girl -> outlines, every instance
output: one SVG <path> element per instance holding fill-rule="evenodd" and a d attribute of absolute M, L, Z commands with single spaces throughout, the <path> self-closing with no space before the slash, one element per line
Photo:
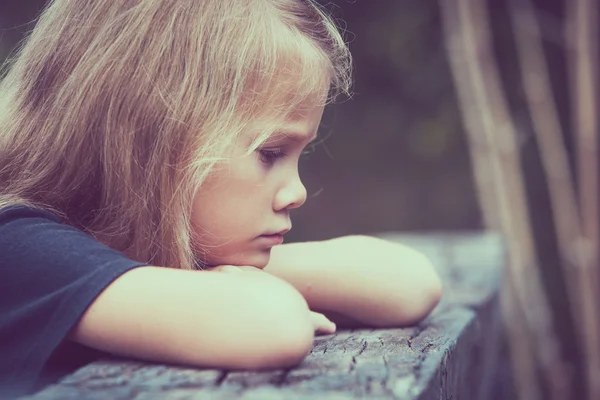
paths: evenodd
<path fill-rule="evenodd" d="M 399 326 L 414 323 L 426 316 L 440 299 L 440 282 L 427 259 L 413 250 L 373 238 L 353 236 L 328 241 L 277 246 L 291 226 L 289 212 L 303 204 L 307 195 L 298 175 L 298 159 L 303 149 L 315 136 L 325 104 L 340 93 L 349 93 L 350 56 L 330 17 L 308 0 L 51 0 L 33 32 L 7 67 L 0 89 L 0 356 L 0 387 L 6 396 L 32 391 L 107 353 L 153 361 L 232 369 L 259 369 L 289 367 L 299 363 L 311 349 L 315 333 L 334 333 L 336 322 L 345 326 Z"/>

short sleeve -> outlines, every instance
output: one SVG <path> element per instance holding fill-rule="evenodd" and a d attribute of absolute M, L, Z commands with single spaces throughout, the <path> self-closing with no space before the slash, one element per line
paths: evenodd
<path fill-rule="evenodd" d="M 87 308 L 106 287 L 122 274 L 136 267 L 146 265 L 142 262 L 131 260 L 121 253 L 106 246 L 78 229 L 62 223 L 55 215 L 48 212 L 21 206 L 12 206 L 0 210 L 0 395 L 19 395 L 30 391 L 46 373 L 49 360 L 59 348 L 63 348 L 70 330 L 75 326 Z"/>

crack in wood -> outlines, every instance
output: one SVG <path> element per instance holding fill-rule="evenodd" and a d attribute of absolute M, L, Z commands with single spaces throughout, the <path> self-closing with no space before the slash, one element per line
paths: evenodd
<path fill-rule="evenodd" d="M 428 344 L 424 346 L 421 350 L 422 353 L 427 353 L 431 348 L 435 347 L 433 343 L 428 343 Z"/>
<path fill-rule="evenodd" d="M 416 326 L 416 327 L 415 331 L 407 338 L 407 344 L 408 348 L 414 351 L 415 351 L 412 346 L 413 340 L 417 339 L 427 328 L 427 326 L 425 326 L 421 323 Z M 428 325 L 433 327 L 433 324 Z"/>
<path fill-rule="evenodd" d="M 364 342 L 363 343 L 361 349 L 359 351 L 356 356 L 360 356 L 366 349 L 368 346 L 368 341 L 366 339 L 362 341 Z"/>
<path fill-rule="evenodd" d="M 383 387 L 387 390 L 389 390 L 389 388 L 387 387 L 389 380 L 390 372 L 388 362 L 385 355 L 382 355 L 382 358 L 384 366 L 385 371 L 385 375 L 381 382 Z"/>
<path fill-rule="evenodd" d="M 294 369 L 292 368 L 286 368 L 288 369 L 284 369 L 277 379 L 274 382 L 275 386 L 277 386 L 279 387 L 284 385 L 288 375 Z"/>
<path fill-rule="evenodd" d="M 221 371 L 215 382 L 215 386 L 220 387 L 227 377 L 230 371 L 224 370 L 222 371 Z"/>
<path fill-rule="evenodd" d="M 350 373 L 354 371 L 356 367 L 356 357 L 354 356 L 352 356 L 351 362 L 349 367 L 349 371 Z"/>
<path fill-rule="evenodd" d="M 427 356 L 426 352 L 421 351 L 414 364 L 412 367 L 413 374 L 414 380 L 411 386 L 411 388 L 416 385 L 416 383 L 420 381 L 421 377 L 423 363 L 425 362 Z"/>

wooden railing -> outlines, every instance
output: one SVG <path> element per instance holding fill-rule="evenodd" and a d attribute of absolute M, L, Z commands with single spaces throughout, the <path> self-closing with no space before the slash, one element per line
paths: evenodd
<path fill-rule="evenodd" d="M 281 399 L 376 399 L 463 400 L 480 399 L 484 400 L 512 398 L 511 383 L 506 351 L 503 347 L 503 337 L 498 295 L 505 257 L 505 248 L 499 235 L 479 233 L 414 235 L 388 234 L 379 236 L 411 245 L 427 254 L 439 270 L 444 282 L 444 295 L 439 305 L 429 317 L 417 326 L 399 329 L 369 329 L 339 330 L 336 334 L 317 337 L 312 351 L 302 363 L 294 368 L 264 372 L 240 372 L 196 369 L 113 359 L 102 360 L 86 366 L 27 399 L 111 399 L 168 399 L 235 399 L 258 400 Z"/>

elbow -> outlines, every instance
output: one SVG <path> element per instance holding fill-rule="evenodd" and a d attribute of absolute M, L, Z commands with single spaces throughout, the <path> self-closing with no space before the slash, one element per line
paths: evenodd
<path fill-rule="evenodd" d="M 257 357 L 245 360 L 246 362 L 241 365 L 241 369 L 260 370 L 269 370 L 293 367 L 301 363 L 312 350 L 314 343 L 314 332 L 312 327 L 307 323 L 306 325 L 296 326 L 289 325 L 284 329 L 277 329 L 272 332 L 271 340 L 266 339 L 264 345 L 268 346 Z"/>
<path fill-rule="evenodd" d="M 420 253 L 414 257 L 409 280 L 406 275 L 399 277 L 397 282 L 409 283 L 408 285 L 402 284 L 401 289 L 397 288 L 394 291 L 396 295 L 390 296 L 391 303 L 388 303 L 387 310 L 391 310 L 378 326 L 383 327 L 398 327 L 414 325 L 427 318 L 440 302 L 443 294 L 443 287 L 441 279 L 429 259 Z"/>
<path fill-rule="evenodd" d="M 307 324 L 306 326 L 302 326 L 294 335 L 289 335 L 290 340 L 287 340 L 286 343 L 282 343 L 280 350 L 275 356 L 275 360 L 264 360 L 268 363 L 260 367 L 269 369 L 290 368 L 296 366 L 304 360 L 312 350 L 314 345 L 314 332 L 313 327 Z"/>
<path fill-rule="evenodd" d="M 415 325 L 427 318 L 440 302 L 442 294 L 442 286 L 438 279 L 432 282 L 426 287 L 421 287 L 419 292 L 412 292 L 409 298 L 406 293 L 387 307 L 388 311 L 385 316 L 371 323 L 374 327 L 384 328 L 393 327 L 405 327 Z"/>
<path fill-rule="evenodd" d="M 437 306 L 441 300 L 443 289 L 442 283 L 438 275 L 434 271 L 427 280 L 423 282 L 422 290 L 420 295 L 418 295 L 418 301 L 412 312 L 411 316 L 414 323 L 418 323 L 429 315 Z"/>
<path fill-rule="evenodd" d="M 261 351 L 255 352 L 256 358 L 247 360 L 248 364 L 243 366 L 244 369 L 250 369 L 267 370 L 293 367 L 301 363 L 312 350 L 314 343 L 314 328 L 310 317 L 308 305 L 302 296 L 293 289 L 288 290 L 284 288 L 284 293 L 275 297 L 280 301 L 274 302 L 270 299 L 272 312 L 268 319 L 274 322 L 269 327 L 267 336 L 262 336 L 260 342 L 254 345 L 254 350 L 263 347 Z"/>
<path fill-rule="evenodd" d="M 413 291 L 411 294 L 411 300 L 406 308 L 404 317 L 409 324 L 415 324 L 426 318 L 437 306 L 441 300 L 443 292 L 443 286 L 440 278 L 430 261 L 424 256 L 422 256 L 422 261 L 419 269 L 420 273 L 413 287 Z"/>
<path fill-rule="evenodd" d="M 312 350 L 314 345 L 314 328 L 309 316 L 308 308 L 299 307 L 301 308 L 294 310 L 289 310 L 287 314 L 279 319 L 280 323 L 271 331 L 270 340 L 265 341 L 270 350 L 266 352 L 267 356 L 260 359 L 257 364 L 258 369 L 270 369 L 291 368 L 301 363 Z"/>
<path fill-rule="evenodd" d="M 208 365 L 214 367 L 243 371 L 265 371 L 286 368 L 291 368 L 301 363 L 312 350 L 314 341 L 314 334 L 310 326 L 289 324 L 284 328 L 271 328 L 267 334 L 262 336 L 257 340 L 248 341 L 247 337 L 242 340 L 242 346 L 238 345 L 236 351 L 229 351 L 225 361 L 217 364 L 213 363 L 193 363 L 193 365 L 203 366 Z"/>

